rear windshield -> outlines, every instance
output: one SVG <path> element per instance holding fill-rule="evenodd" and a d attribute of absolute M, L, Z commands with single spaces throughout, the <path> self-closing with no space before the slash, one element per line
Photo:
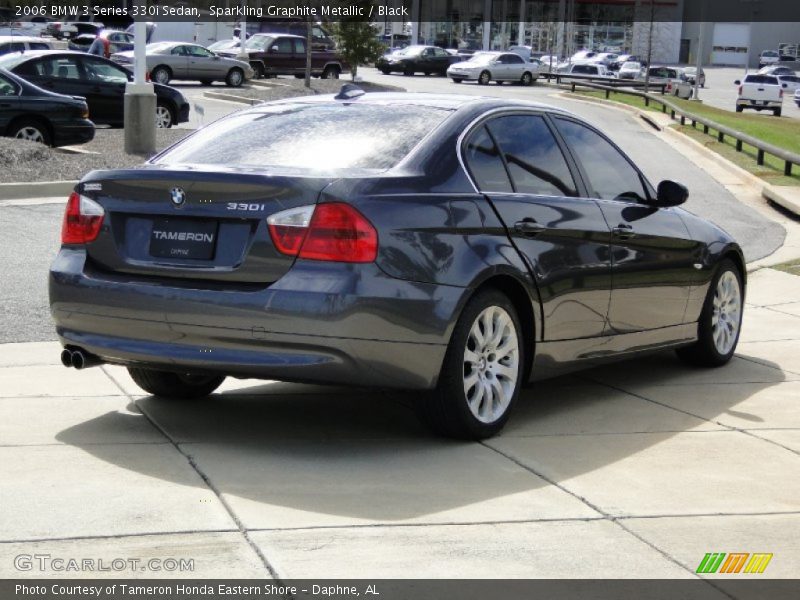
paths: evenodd
<path fill-rule="evenodd" d="M 453 111 L 436 107 L 395 104 L 365 104 L 332 102 L 323 104 L 283 104 L 263 107 L 260 111 L 233 115 L 202 129 L 155 160 L 155 164 L 198 164 L 261 167 L 284 167 L 322 171 L 346 169 L 387 169 L 393 167 L 413 149 L 427 133 L 440 124 Z"/>
<path fill-rule="evenodd" d="M 778 85 L 779 83 L 777 78 L 773 76 L 763 75 L 747 75 L 745 79 L 745 83 L 765 84 L 770 85 Z"/>

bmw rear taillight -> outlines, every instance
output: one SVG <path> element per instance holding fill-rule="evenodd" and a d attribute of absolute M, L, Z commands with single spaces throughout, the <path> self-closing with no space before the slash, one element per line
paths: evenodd
<path fill-rule="evenodd" d="M 105 212 L 101 205 L 91 199 L 74 192 L 70 195 L 67 205 L 62 226 L 62 244 L 84 244 L 95 240 L 99 234 L 104 218 Z"/>
<path fill-rule="evenodd" d="M 378 242 L 377 232 L 371 223 L 355 208 L 339 201 L 311 206 L 304 206 L 275 213 L 267 219 L 270 235 L 277 250 L 283 254 L 300 258 L 315 260 L 354 263 L 364 263 L 373 262 L 377 256 Z"/>

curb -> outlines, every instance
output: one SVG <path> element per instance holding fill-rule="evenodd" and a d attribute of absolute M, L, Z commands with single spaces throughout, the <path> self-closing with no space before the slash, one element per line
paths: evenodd
<path fill-rule="evenodd" d="M 766 199 L 774 203 L 779 205 L 796 216 L 800 216 L 800 190 L 796 191 L 794 195 L 797 198 L 792 198 L 788 196 L 776 186 L 766 185 L 762 191 L 762 196 Z"/>
<path fill-rule="evenodd" d="M 251 98 L 218 92 L 207 91 L 203 92 L 203 96 L 207 98 L 233 102 L 248 105 L 254 105 L 263 102 L 263 100 Z"/>
<path fill-rule="evenodd" d="M 34 182 L 5 183 L 0 184 L 0 204 L 5 200 L 54 197 L 61 196 L 66 197 L 71 193 L 78 182 L 74 180 L 66 181 Z"/>

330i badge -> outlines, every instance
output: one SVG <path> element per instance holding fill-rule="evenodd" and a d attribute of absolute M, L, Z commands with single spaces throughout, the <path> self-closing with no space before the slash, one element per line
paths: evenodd
<path fill-rule="evenodd" d="M 744 261 L 740 247 L 725 232 L 679 207 L 689 196 L 685 187 L 667 180 L 653 188 L 633 162 L 600 131 L 563 110 L 531 103 L 493 98 L 415 94 L 366 94 L 350 87 L 345 94 L 286 100 L 246 109 L 206 127 L 136 169 L 94 171 L 79 183 L 67 204 L 60 251 L 50 270 L 50 302 L 66 365 L 81 368 L 105 362 L 127 366 L 134 380 L 149 393 L 167 398 L 209 395 L 228 376 L 414 389 L 422 417 L 439 433 L 466 439 L 495 435 L 506 422 L 525 382 L 651 351 L 674 347 L 687 362 L 712 367 L 725 364 L 736 350 L 746 287 Z"/>

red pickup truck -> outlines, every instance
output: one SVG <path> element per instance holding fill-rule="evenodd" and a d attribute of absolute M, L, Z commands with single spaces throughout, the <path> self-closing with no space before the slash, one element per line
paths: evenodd
<path fill-rule="evenodd" d="M 254 70 L 256 78 L 269 77 L 279 75 L 293 75 L 300 77 L 305 73 L 306 61 L 306 41 L 304 37 L 287 34 L 261 33 L 252 35 L 246 42 L 245 47 L 250 63 Z M 341 74 L 350 72 L 350 67 L 335 50 L 312 50 L 312 75 L 323 78 L 338 78 Z M 238 48 L 217 52 L 222 56 L 237 57 Z"/>

